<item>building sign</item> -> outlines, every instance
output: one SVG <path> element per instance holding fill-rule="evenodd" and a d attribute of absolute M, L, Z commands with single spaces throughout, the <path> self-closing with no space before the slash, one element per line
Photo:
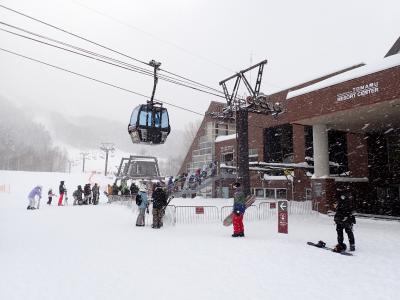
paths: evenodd
<path fill-rule="evenodd" d="M 356 87 L 355 87 L 350 91 L 338 94 L 337 95 L 337 101 L 344 101 L 354 99 L 358 97 L 362 97 L 379 92 L 379 83 L 377 82 L 373 82 L 368 84 L 367 84 Z"/>
<path fill-rule="evenodd" d="M 196 207 L 195 209 L 195 213 L 198 214 L 204 214 L 204 207 Z"/>
<path fill-rule="evenodd" d="M 278 201 L 278 232 L 287 234 L 288 232 L 288 202 L 286 201 Z"/>

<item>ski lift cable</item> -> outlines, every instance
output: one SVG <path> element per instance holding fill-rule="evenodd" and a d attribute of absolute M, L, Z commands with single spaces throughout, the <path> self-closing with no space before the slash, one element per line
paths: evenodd
<path fill-rule="evenodd" d="M 235 72 L 234 70 L 203 56 L 188 50 L 176 44 L 165 39 L 159 37 L 136 26 L 131 25 L 114 17 L 110 15 L 93 8 L 83 4 L 77 1 L 72 0 L 75 4 L 80 6 L 84 8 L 97 14 L 107 18 L 119 24 L 141 32 L 151 37 L 164 43 L 172 46 L 179 50 L 184 52 L 190 55 L 201 59 L 230 72 Z"/>
<path fill-rule="evenodd" d="M 49 23 L 38 19 L 21 12 L 16 10 L 0 4 L 0 8 L 1 8 L 5 9 L 22 16 L 52 28 L 58 30 L 75 37 L 102 48 L 120 55 L 146 65 L 146 66 L 150 66 L 150 64 L 144 61 L 118 51 L 99 43 L 93 41 L 79 35 L 75 34 L 71 32 Z M 211 89 L 215 88 L 209 87 L 207 88 Z M 169 74 L 173 75 L 173 72 Z"/>
<path fill-rule="evenodd" d="M 0 27 L 0 31 L 3 31 L 17 36 L 37 42 L 45 45 L 53 47 L 72 53 L 101 62 L 114 66 L 127 70 L 150 76 L 154 76 L 151 74 L 149 74 L 140 70 L 134 70 L 128 67 L 123 66 L 118 64 L 106 61 L 105 60 L 88 55 L 81 53 L 68 49 L 55 45 L 26 36 L 1 28 Z M 189 88 L 194 90 L 212 95 L 217 97 L 224 98 L 226 98 L 224 96 L 207 91 L 201 89 L 181 82 L 175 81 L 177 80 L 167 78 L 163 78 L 163 80 L 172 83 Z"/>
<path fill-rule="evenodd" d="M 138 92 L 133 91 L 126 88 L 121 87 L 95 78 L 89 76 L 73 71 L 39 60 L 20 54 L 0 47 L 0 51 L 3 51 L 26 59 L 32 61 L 51 67 L 68 73 L 100 83 L 114 88 L 140 96 L 149 99 L 151 98 L 147 96 Z M 193 110 L 180 106 L 164 101 L 163 101 L 156 99 L 155 100 L 161 103 L 169 105 L 176 108 L 196 114 L 202 116 L 204 116 L 204 114 L 199 113 Z"/>
<path fill-rule="evenodd" d="M 37 37 L 57 43 L 88 54 L 106 59 L 117 63 L 118 64 L 125 65 L 135 70 L 139 73 L 152 77 L 153 77 L 153 73 L 151 71 L 110 57 L 72 45 L 40 34 L 35 33 L 19 27 L 0 21 L 0 25 L 3 25 L 29 34 Z M 183 83 L 187 88 L 190 83 L 169 76 L 163 75 L 159 75 L 160 79 L 176 84 Z M 25 36 L 21 35 L 2 29 L 0 29 L 9 33 L 17 35 L 24 38 L 30 39 L 37 42 L 42 42 L 35 39 Z M 211 89 L 221 93 L 223 92 L 215 89 Z M 57 47 L 63 50 L 70 51 L 63 48 Z M 200 86 L 204 86 L 204 85 L 194 82 Z M 46 45 L 55 46 L 51 44 L 45 43 Z M 72 52 L 79 55 L 81 53 Z M 204 87 L 208 88 L 207 86 Z"/>

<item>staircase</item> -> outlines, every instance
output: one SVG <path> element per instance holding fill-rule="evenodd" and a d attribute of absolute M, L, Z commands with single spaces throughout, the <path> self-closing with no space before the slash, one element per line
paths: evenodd
<path fill-rule="evenodd" d="M 236 174 L 232 174 L 226 173 L 225 174 L 221 174 L 211 177 L 207 178 L 204 180 L 202 180 L 201 184 L 196 186 L 195 188 L 191 188 L 183 189 L 178 191 L 173 194 L 175 198 L 182 197 L 189 197 L 193 194 L 196 194 L 200 192 L 200 191 L 208 186 L 213 184 L 217 181 L 223 179 L 234 179 L 238 176 Z"/>

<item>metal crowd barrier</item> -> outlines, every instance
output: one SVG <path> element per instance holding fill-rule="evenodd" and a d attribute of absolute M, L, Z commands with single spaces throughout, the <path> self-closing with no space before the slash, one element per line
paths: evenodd
<path fill-rule="evenodd" d="M 225 219 L 232 211 L 233 206 L 224 206 L 220 208 L 216 206 L 179 206 L 169 205 L 166 209 L 164 217 L 164 225 L 187 224 L 212 223 L 218 223 Z M 247 209 L 243 220 L 248 221 L 264 220 L 276 216 L 278 208 L 278 201 L 263 201 L 256 205 L 252 205 Z M 288 201 L 288 213 L 292 215 L 309 215 L 318 214 L 318 208 L 317 204 L 313 205 L 312 201 Z M 134 213 L 138 213 L 138 208 L 133 197 L 127 196 L 114 196 L 109 197 L 110 202 L 116 202 L 125 206 L 132 210 Z M 145 219 L 146 225 L 152 224 L 152 208 L 150 207 L 150 213 L 146 215 Z"/>
<path fill-rule="evenodd" d="M 214 206 L 176 206 L 175 212 L 176 218 L 176 223 L 182 224 L 201 223 L 212 223 L 220 221 L 220 215 L 218 207 Z"/>

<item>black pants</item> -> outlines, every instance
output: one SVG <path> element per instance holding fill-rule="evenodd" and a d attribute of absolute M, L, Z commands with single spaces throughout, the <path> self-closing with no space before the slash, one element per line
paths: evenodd
<path fill-rule="evenodd" d="M 52 197 L 48 197 L 48 201 L 47 204 L 50 205 L 52 201 Z"/>
<path fill-rule="evenodd" d="M 355 243 L 354 235 L 352 229 L 352 223 L 351 225 L 347 225 L 337 224 L 336 227 L 338 244 L 343 244 L 344 238 L 343 231 L 344 229 L 348 237 L 350 245 L 354 245 Z"/>

